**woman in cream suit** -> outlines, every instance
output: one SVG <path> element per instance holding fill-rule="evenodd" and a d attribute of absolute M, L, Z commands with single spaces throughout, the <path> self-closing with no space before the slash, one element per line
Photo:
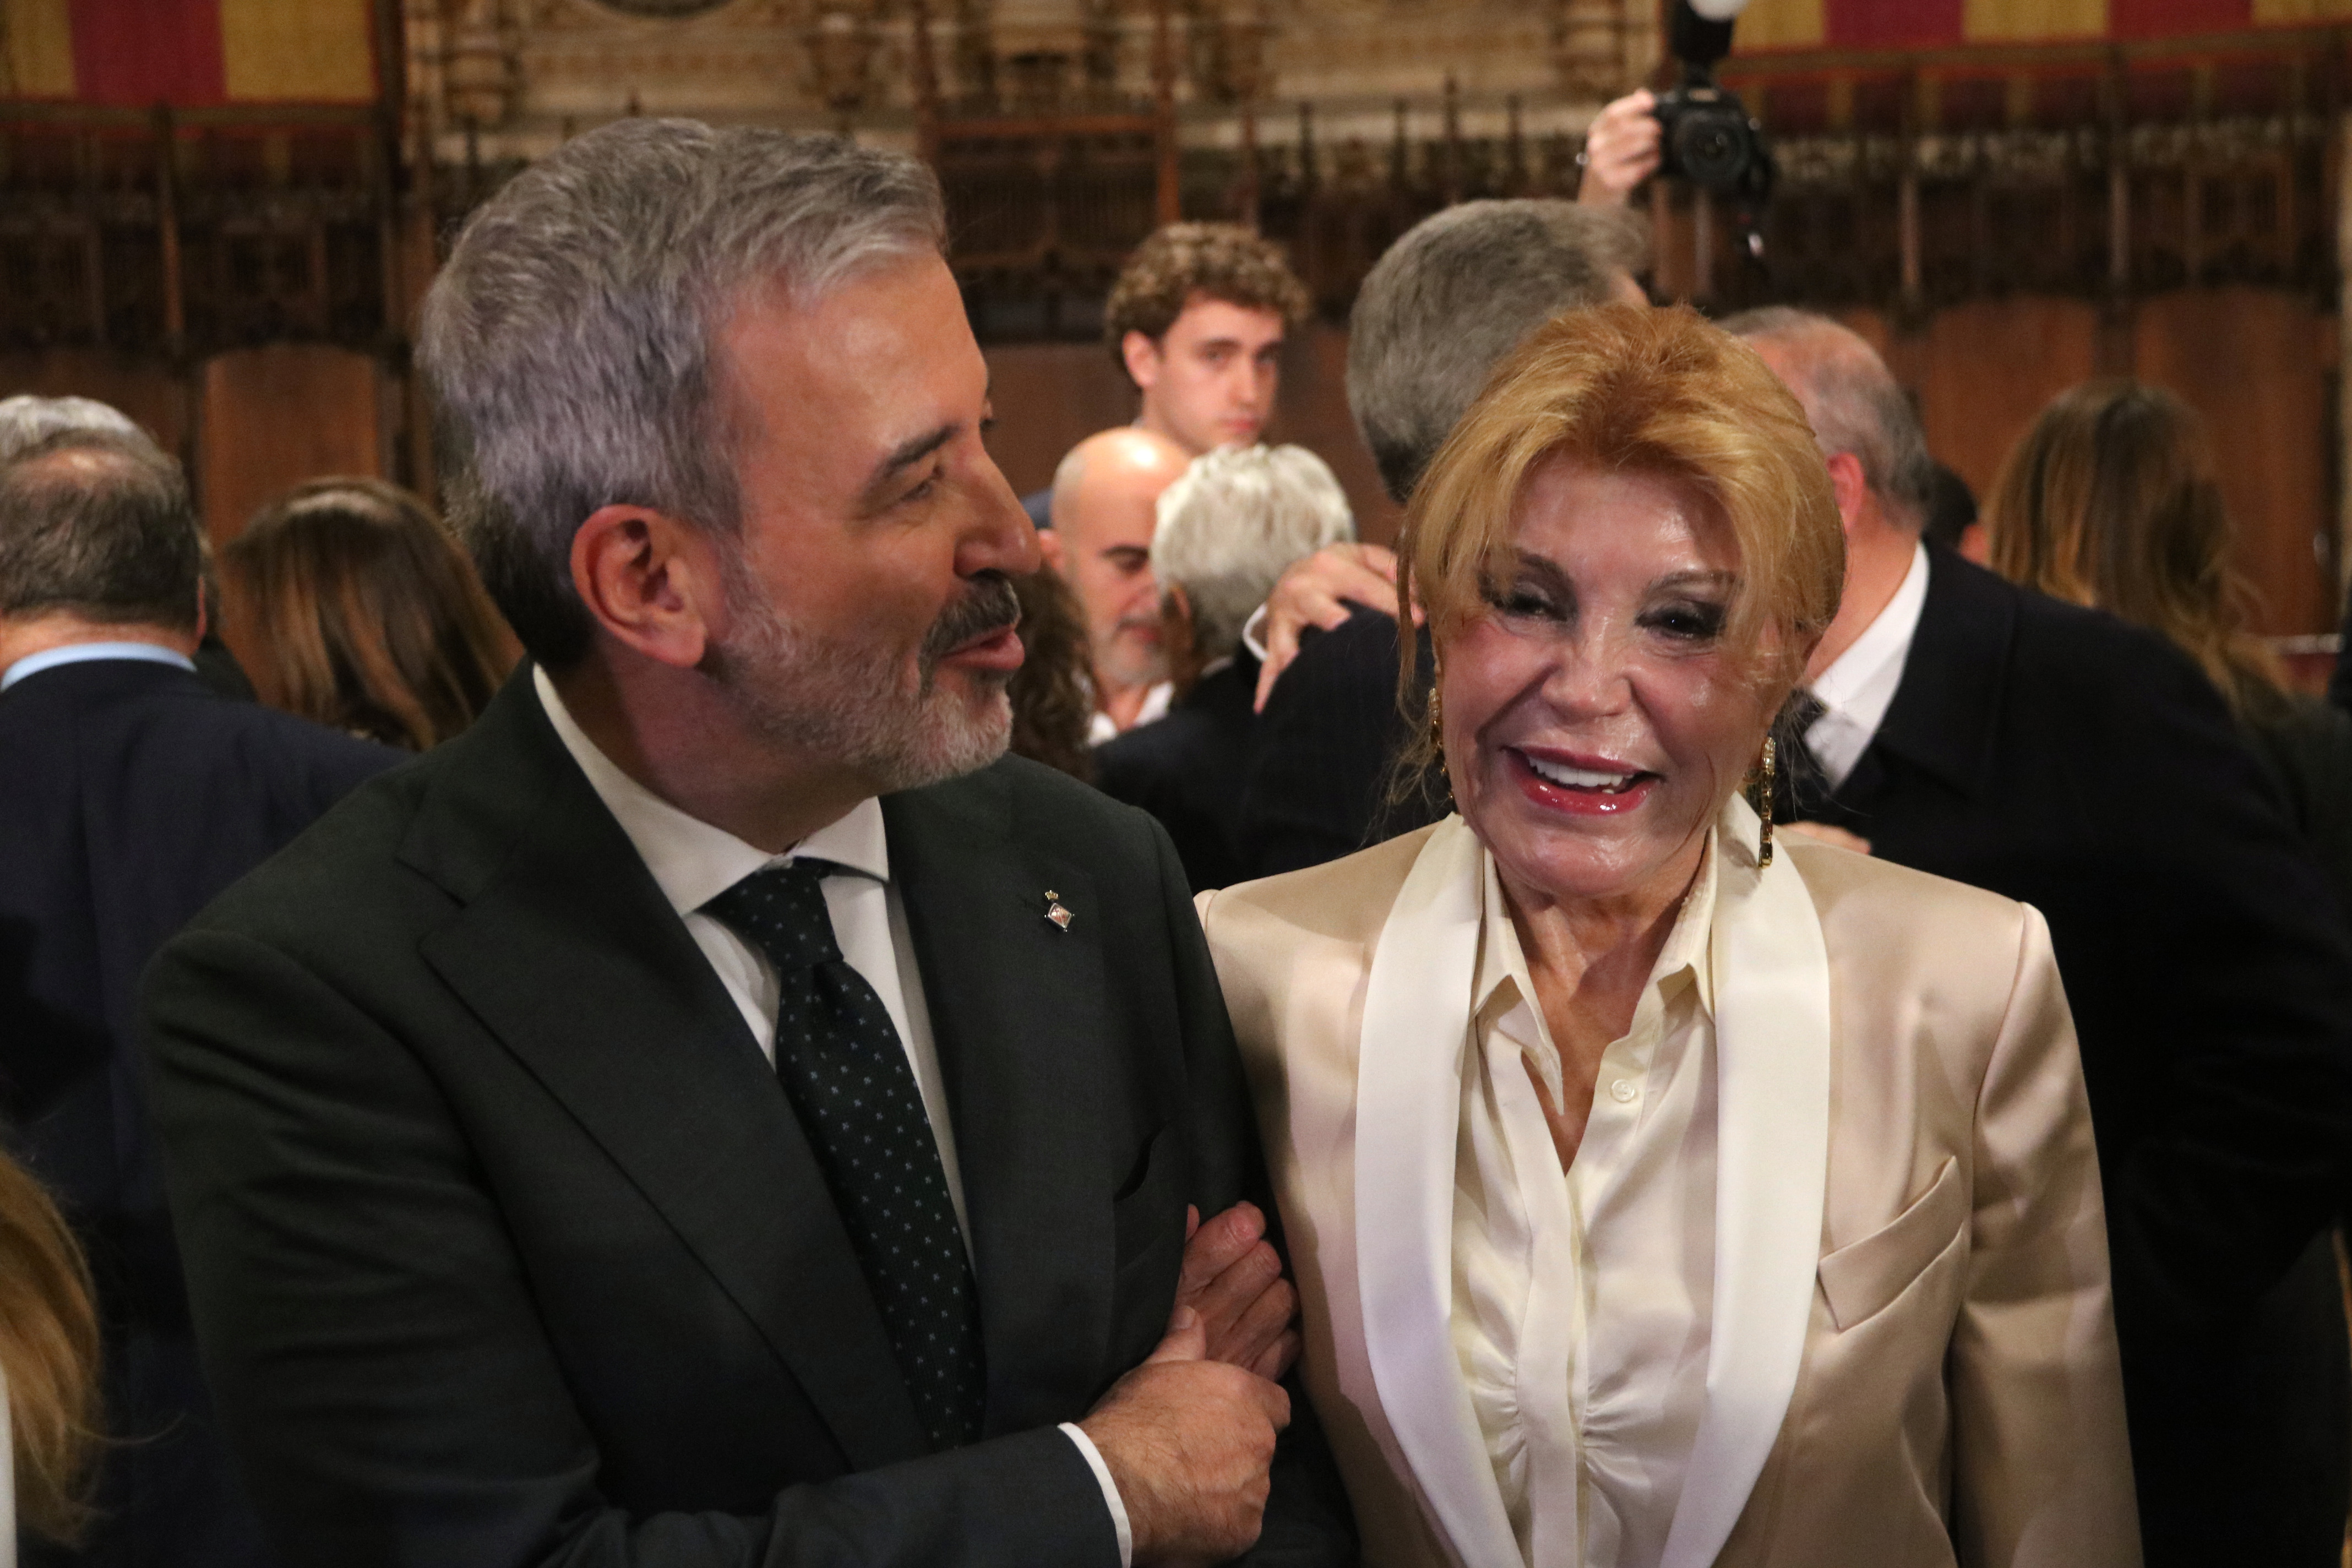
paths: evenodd
<path fill-rule="evenodd" d="M 1348 1479 L 1371 1563 L 1547 1568 L 1924 1568 L 1943 1563 L 2120 1566 L 2139 1561 L 2093 1142 L 2070 1018 L 2042 921 L 2029 907 L 1820 844 L 1772 837 L 1740 793 L 1773 767 L 1772 725 L 1838 603 L 1843 549 L 1832 485 L 1798 406 L 1750 350 L 1687 312 L 1612 307 L 1561 316 L 1507 360 L 1417 488 L 1402 538 L 1400 592 L 1424 605 L 1440 660 L 1427 748 L 1441 749 L 1459 816 L 1332 865 L 1202 897 L 1202 913 L 1255 1086 L 1303 1303 L 1306 1383 Z"/>

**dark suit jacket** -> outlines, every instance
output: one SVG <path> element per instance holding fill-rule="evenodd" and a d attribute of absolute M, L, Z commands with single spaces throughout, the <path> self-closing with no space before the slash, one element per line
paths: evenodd
<path fill-rule="evenodd" d="M 1870 747 L 1834 795 L 1795 802 L 1799 813 L 1861 833 L 1879 857 L 2030 901 L 2046 916 L 2078 1030 L 2103 1167 L 2137 1475 L 2150 1563 L 2335 1561 L 2341 1546 L 2346 1484 L 2343 1316 L 2332 1269 L 2312 1246 L 2336 1203 L 2333 1178 L 2352 1134 L 2352 943 L 2331 892 L 2203 673 L 2164 641 L 2106 616 L 2030 594 L 1937 548 L 1921 620 L 1893 702 Z M 2280 1378 L 2247 1362 L 2258 1347 L 2296 1369 Z"/>
<path fill-rule="evenodd" d="M 1076 1418 L 1158 1342 L 1172 1302 L 1189 1203 L 1209 1215 L 1264 1185 L 1229 1025 L 1172 851 L 1148 820 L 1046 769 L 1012 758 L 969 778 L 884 800 L 888 844 L 929 1006 L 966 1194 L 989 1373 L 984 1441 L 929 1455 L 856 1258 L 789 1103 L 713 971 L 549 725 L 523 669 L 470 732 L 349 802 L 164 950 L 146 985 L 154 1088 L 197 1322 L 226 1423 L 274 1536 L 297 1563 L 1076 1564 L 1115 1563 L 1114 1531 L 1092 1472 L 1055 1423 Z M 1342 1562 L 1353 1542 L 1325 1456 L 1313 1479 L 1278 1476 L 1262 1561 Z M 1077 916 L 1066 931 L 1043 918 L 1048 888 Z"/>
<path fill-rule="evenodd" d="M 335 800 L 404 755 L 211 690 L 200 677 L 160 663 L 110 658 L 65 665 L 27 677 L 0 694 L 0 1078 L 13 1148 L 58 1194 L 92 1259 L 108 1328 L 110 1436 L 142 1440 L 110 1450 L 98 1496 L 104 1516 L 78 1562 L 143 1561 L 168 1547 L 174 1563 L 226 1563 L 257 1560 L 256 1531 L 230 1485 L 197 1381 L 185 1304 L 131 1053 L 134 979 L 163 942 L 225 888 L 284 845 Z"/>
<path fill-rule="evenodd" d="M 1360 606 L 1345 624 L 1327 633 L 1309 629 L 1302 637 L 1297 657 L 1280 675 L 1260 720 L 1240 814 L 1240 851 L 1248 877 L 1264 877 L 1321 864 L 1440 819 L 1452 809 L 1442 780 L 1426 780 L 1400 797 L 1391 795 L 1391 765 L 1410 736 L 1397 703 L 1399 653 L 1394 616 Z M 1420 679 L 1425 689 L 1434 667 L 1425 629 L 1417 637 Z"/>
<path fill-rule="evenodd" d="M 1097 785 L 1111 797 L 1147 811 L 1168 831 L 1193 890 L 1230 887 L 1252 875 L 1240 853 L 1240 814 L 1257 719 L 1253 708 L 1260 661 L 1243 648 L 1226 667 L 1203 678 L 1175 701 L 1161 719 L 1136 727 L 1096 748 Z"/>

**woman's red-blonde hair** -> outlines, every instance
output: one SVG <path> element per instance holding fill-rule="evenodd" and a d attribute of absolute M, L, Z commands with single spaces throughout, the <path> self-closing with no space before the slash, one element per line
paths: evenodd
<path fill-rule="evenodd" d="M 1800 405 L 1752 348 L 1687 309 L 1615 304 L 1569 310 L 1538 329 L 1496 367 L 1485 389 L 1439 450 L 1411 497 L 1398 545 L 1400 606 L 1422 605 L 1440 653 L 1460 629 L 1486 612 L 1489 584 L 1509 577 L 1518 499 L 1538 465 L 1559 456 L 1601 470 L 1654 474 L 1691 486 L 1727 524 L 1738 546 L 1739 581 L 1722 644 L 1766 688 L 1789 685 L 1837 611 L 1844 575 L 1843 531 L 1829 475 Z M 1412 639 L 1405 639 L 1399 691 L 1410 713 L 1416 697 Z"/>

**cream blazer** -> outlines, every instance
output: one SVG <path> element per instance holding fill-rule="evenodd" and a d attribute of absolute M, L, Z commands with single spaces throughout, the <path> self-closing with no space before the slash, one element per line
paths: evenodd
<path fill-rule="evenodd" d="M 1709 941 L 1718 1061 L 1718 1230 L 1706 1404 L 1661 1568 L 1925 1568 L 1950 1563 L 2128 1568 L 2140 1555 L 2109 1292 L 2102 1201 L 2074 1035 L 2043 921 L 2032 909 L 1994 895 L 1791 837 L 1759 872 L 1754 813 L 1735 798 L 1719 823 L 1719 897 Z M 1501 1567 L 1520 1560 L 1448 1336 L 1454 1149 L 1480 921 L 1479 844 L 1459 817 L 1324 867 L 1201 896 L 1198 904 L 1249 1074 L 1302 1301 L 1303 1375 L 1357 1507 L 1368 1565 Z"/>

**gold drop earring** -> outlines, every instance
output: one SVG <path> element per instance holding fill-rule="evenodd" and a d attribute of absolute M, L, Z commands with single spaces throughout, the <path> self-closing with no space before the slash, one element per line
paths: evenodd
<path fill-rule="evenodd" d="M 1759 869 L 1771 866 L 1774 856 L 1773 827 L 1773 797 L 1775 783 L 1776 741 L 1769 734 L 1764 742 L 1760 759 L 1758 808 L 1760 820 L 1760 828 L 1758 863 Z"/>

